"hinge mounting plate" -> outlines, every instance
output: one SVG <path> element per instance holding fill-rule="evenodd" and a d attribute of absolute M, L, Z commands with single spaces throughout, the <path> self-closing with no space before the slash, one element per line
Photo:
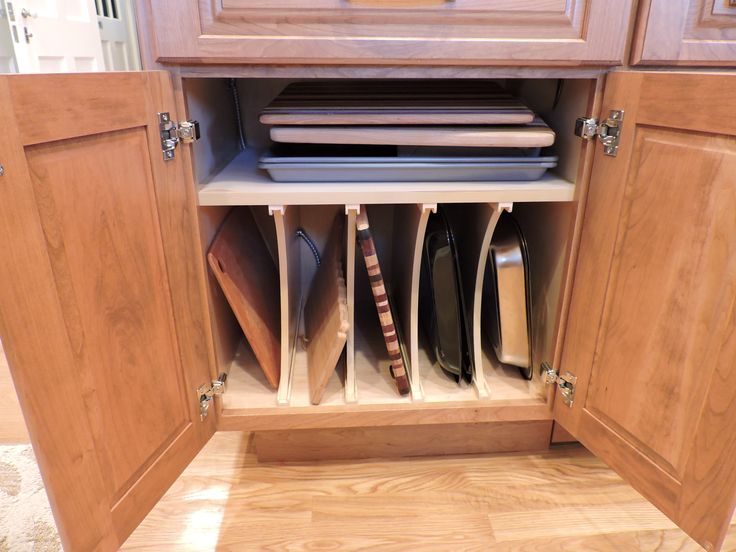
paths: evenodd
<path fill-rule="evenodd" d="M 581 117 L 576 119 L 575 128 L 575 134 L 580 137 L 586 140 L 594 139 L 597 137 L 604 147 L 604 154 L 613 157 L 617 156 L 624 117 L 624 110 L 611 110 L 609 116 L 605 121 L 600 124 L 596 118 Z"/>
<path fill-rule="evenodd" d="M 171 121 L 169 112 L 158 112 L 158 118 L 163 158 L 166 161 L 174 159 L 175 154 L 174 150 L 179 143 L 191 143 L 200 139 L 200 131 L 199 122 L 195 120 L 177 122 Z"/>
<path fill-rule="evenodd" d="M 565 405 L 571 408 L 574 402 L 575 390 L 577 378 L 573 373 L 566 372 L 562 375 L 558 375 L 550 364 L 546 361 L 541 363 L 541 372 L 544 383 L 549 385 L 556 384 L 561 394 L 563 402 Z"/>
<path fill-rule="evenodd" d="M 213 380 L 210 385 L 204 384 L 198 387 L 196 391 L 200 412 L 200 417 L 201 421 L 204 421 L 208 415 L 209 408 L 215 396 L 219 396 L 225 393 L 227 382 L 227 373 L 221 373 L 217 380 Z"/>

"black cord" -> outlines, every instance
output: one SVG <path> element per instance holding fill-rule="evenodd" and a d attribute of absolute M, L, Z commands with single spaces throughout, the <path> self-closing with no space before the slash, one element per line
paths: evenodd
<path fill-rule="evenodd" d="M 321 259 L 318 250 L 314 242 L 302 228 L 298 228 L 295 233 L 297 237 L 302 238 L 312 252 L 314 256 L 317 267 L 321 265 Z"/>
<path fill-rule="evenodd" d="M 241 152 L 246 149 L 246 143 L 242 123 L 239 96 L 236 79 L 232 78 L 228 80 L 232 95 L 234 104 L 235 114 Z"/>
<path fill-rule="evenodd" d="M 561 98 L 564 85 L 564 80 L 562 79 L 558 79 L 557 82 L 556 90 L 555 95 L 552 106 L 552 110 L 553 110 L 557 107 L 559 102 Z"/>

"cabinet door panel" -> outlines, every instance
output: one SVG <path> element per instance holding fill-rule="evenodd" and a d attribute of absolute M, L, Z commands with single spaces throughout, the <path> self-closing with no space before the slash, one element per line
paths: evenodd
<path fill-rule="evenodd" d="M 632 6 L 631 0 L 339 0 L 185 0 L 168 0 L 152 3 L 139 0 L 141 19 L 150 25 L 159 61 L 203 61 L 241 63 L 404 63 L 421 64 L 454 63 L 535 64 L 544 61 L 576 65 L 583 63 L 617 64 L 622 60 Z M 171 32 L 171 20 L 177 20 L 177 32 Z M 609 32 L 614 27 L 622 32 Z"/>
<path fill-rule="evenodd" d="M 636 64 L 709 65 L 736 66 L 736 5 L 729 0 L 645 0 L 639 9 L 638 34 L 634 44 L 632 62 Z"/>
<path fill-rule="evenodd" d="M 727 90 L 733 89 L 735 76 L 709 74 L 613 73 L 608 80 L 602 111 L 625 110 L 619 157 L 608 157 L 596 150 L 561 368 L 578 376 L 573 408 L 555 401 L 555 417 L 568 430 L 608 463 L 707 549 L 719 548 L 736 504 L 736 373 L 731 362 L 736 352 L 736 125 L 729 116 L 736 104 Z"/>
<path fill-rule="evenodd" d="M 192 213 L 183 192 L 189 184 L 181 180 L 184 158 L 163 165 L 155 112 L 173 108 L 168 74 L 130 74 L 17 76 L 0 78 L 0 109 L 5 126 L 0 142 L 0 159 L 6 171 L 0 179 L 0 239 L 5 258 L 0 269 L 1 337 L 63 543 L 70 550 L 116 550 L 213 432 L 213 421 L 200 422 L 194 388 L 209 379 L 209 352 L 202 329 L 186 327 L 199 324 L 178 300 L 184 292 L 197 294 L 197 282 L 184 289 L 181 274 L 195 274 L 197 270 L 167 266 L 167 258 L 186 246 L 182 235 L 194 228 L 181 213 Z M 171 188 L 175 183 L 181 192 L 172 204 Z M 191 333 L 200 333 L 198 342 L 183 341 Z M 176 229 L 167 226 L 178 217 L 182 226 Z"/>

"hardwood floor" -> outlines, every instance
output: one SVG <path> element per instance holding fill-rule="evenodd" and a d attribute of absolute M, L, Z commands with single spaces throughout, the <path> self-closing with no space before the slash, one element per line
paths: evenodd
<path fill-rule="evenodd" d="M 251 448 L 251 435 L 235 432 L 218 432 L 124 545 L 123 550 L 183 552 L 262 550 L 480 550 L 534 552 L 582 551 L 589 552 L 695 552 L 701 549 L 605 465 L 580 446 L 563 446 L 541 454 L 472 455 L 455 457 L 292 464 L 259 464 Z M 4 356 L 0 353 L 0 443 L 25 443 L 28 437 Z M 723 550 L 736 552 L 736 515 Z"/>
<path fill-rule="evenodd" d="M 166 551 L 315 550 L 401 550 L 596 551 L 688 552 L 701 549 L 598 459 L 579 446 L 563 446 L 546 453 L 292 464 L 257 464 L 247 433 L 218 433 L 123 546 L 123 550 Z M 736 517 L 723 550 L 736 551 Z"/>
<path fill-rule="evenodd" d="M 30 442 L 26 427 L 11 378 L 7 361 L 0 342 L 0 444 L 25 444 Z"/>

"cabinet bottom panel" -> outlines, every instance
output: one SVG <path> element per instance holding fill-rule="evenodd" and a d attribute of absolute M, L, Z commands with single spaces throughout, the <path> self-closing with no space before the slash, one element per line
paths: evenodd
<path fill-rule="evenodd" d="M 505 452 L 535 451 L 548 449 L 553 424 L 549 419 L 540 421 L 430 425 L 424 426 L 372 427 L 255 432 L 254 445 L 259 462 L 307 461 L 374 458 L 389 458 L 419 456 Z"/>

